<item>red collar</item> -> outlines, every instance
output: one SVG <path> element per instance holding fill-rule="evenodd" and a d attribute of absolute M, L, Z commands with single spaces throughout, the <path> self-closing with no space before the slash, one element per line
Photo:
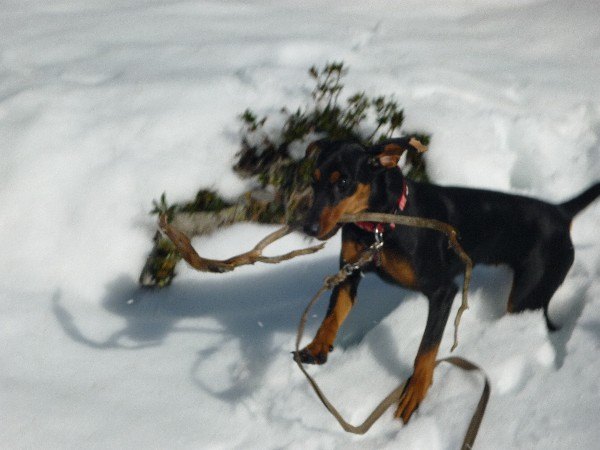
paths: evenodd
<path fill-rule="evenodd" d="M 365 231 L 370 232 L 374 232 L 383 233 L 385 225 L 384 223 L 368 222 L 356 222 L 355 225 Z M 409 193 L 408 186 L 405 179 L 403 182 L 403 186 L 402 193 L 398 199 L 397 206 L 399 211 L 404 211 L 407 203 Z M 396 224 L 390 222 L 389 227 L 391 229 L 395 229 Z"/>

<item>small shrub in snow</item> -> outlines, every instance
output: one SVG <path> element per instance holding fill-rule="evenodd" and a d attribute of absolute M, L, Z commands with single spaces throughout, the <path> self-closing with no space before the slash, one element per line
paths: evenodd
<path fill-rule="evenodd" d="M 154 204 L 153 213 L 167 212 L 169 219 L 177 222 L 176 226 L 190 236 L 209 233 L 219 227 L 239 221 L 251 221 L 273 224 L 299 222 L 310 201 L 310 182 L 314 161 L 304 157 L 304 150 L 310 142 L 322 138 L 360 141 L 365 145 L 371 145 L 400 133 L 404 120 L 404 112 L 392 97 L 379 96 L 371 98 L 364 92 L 355 93 L 341 103 L 340 99 L 344 86 L 342 82 L 348 70 L 341 61 L 326 64 L 322 69 L 311 67 L 308 73 L 315 83 L 308 106 L 290 111 L 288 107 L 280 108 L 283 126 L 268 129 L 269 117 L 262 117 L 248 108 L 239 117 L 242 124 L 241 145 L 233 169 L 241 178 L 251 178 L 257 182 L 260 188 L 242 196 L 233 204 L 224 200 L 214 191 L 200 190 L 194 200 L 187 203 L 168 205 L 164 193 Z M 179 256 L 166 239 L 157 234 L 154 248 L 148 259 L 140 277 L 140 283 L 145 286 L 163 286 L 171 283 Z M 407 155 L 405 173 L 409 178 L 428 182 L 425 163 L 420 153 L 414 152 Z M 431 137 L 422 133 L 411 133 L 427 146 Z"/>

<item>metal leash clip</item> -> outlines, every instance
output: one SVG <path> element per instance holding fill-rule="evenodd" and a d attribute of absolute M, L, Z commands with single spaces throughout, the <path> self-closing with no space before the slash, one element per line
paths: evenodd
<path fill-rule="evenodd" d="M 374 232 L 375 242 L 378 246 L 377 249 L 381 248 L 383 244 L 383 227 L 379 225 L 375 227 Z"/>

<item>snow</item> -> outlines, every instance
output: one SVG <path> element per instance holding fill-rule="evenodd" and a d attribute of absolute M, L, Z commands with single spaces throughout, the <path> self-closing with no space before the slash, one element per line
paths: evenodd
<path fill-rule="evenodd" d="M 406 130 L 423 130 L 434 134 L 427 161 L 437 183 L 483 187 L 531 195 L 558 203 L 600 179 L 600 19 L 596 2 L 547 0 L 351 1 L 332 3 L 264 0 L 231 2 L 167 0 L 69 1 L 8 0 L 0 13 L 0 198 L 4 256 L 0 262 L 0 448 L 374 448 L 451 449 L 459 447 L 482 381 L 446 366 L 438 368 L 429 395 L 406 427 L 386 413 L 366 436 L 347 435 L 322 407 L 290 358 L 297 322 L 308 299 L 337 264 L 338 238 L 332 239 L 323 252 L 274 267 L 257 266 L 222 275 L 199 274 L 182 265 L 173 287 L 157 292 L 140 291 L 135 282 L 150 247 L 155 220 L 147 214 L 153 200 L 166 190 L 170 201 L 188 200 L 199 187 L 211 187 L 232 198 L 246 187 L 229 169 L 239 142 L 236 116 L 249 106 L 261 114 L 275 114 L 282 105 L 301 106 L 310 90 L 307 68 L 342 59 L 350 68 L 345 90 L 395 95 L 407 114 Z M 463 316 L 457 353 L 479 363 L 492 379 L 492 395 L 476 448 L 594 449 L 600 441 L 600 357 L 600 203 L 587 208 L 573 223 L 576 261 L 549 309 L 564 329 L 549 336 L 539 311 L 507 316 L 503 313 L 512 274 L 504 268 L 477 268 L 468 312 Z M 336 349 L 325 366 L 309 368 L 345 416 L 356 424 L 410 371 L 425 321 L 426 304 L 423 296 L 396 289 L 368 276 L 360 287 L 358 304 L 340 333 Z M 229 257 L 272 229 L 244 223 L 193 242 L 204 255 Z M 308 337 L 316 330 L 326 306 L 324 299 L 309 321 Z M 307 244 L 302 236 L 290 236 L 279 250 Z M 453 329 L 448 325 L 440 354 L 449 353 Z"/>

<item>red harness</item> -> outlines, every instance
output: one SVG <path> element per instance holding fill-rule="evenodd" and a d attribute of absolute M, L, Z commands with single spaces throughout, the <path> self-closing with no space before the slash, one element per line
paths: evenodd
<path fill-rule="evenodd" d="M 367 232 L 382 234 L 385 226 L 384 223 L 366 222 L 356 222 L 355 225 Z M 409 193 L 407 184 L 405 179 L 403 182 L 403 186 L 402 193 L 399 198 L 397 204 L 399 211 L 403 211 L 406 206 Z M 391 229 L 395 229 L 396 224 L 390 222 L 389 227 Z"/>

